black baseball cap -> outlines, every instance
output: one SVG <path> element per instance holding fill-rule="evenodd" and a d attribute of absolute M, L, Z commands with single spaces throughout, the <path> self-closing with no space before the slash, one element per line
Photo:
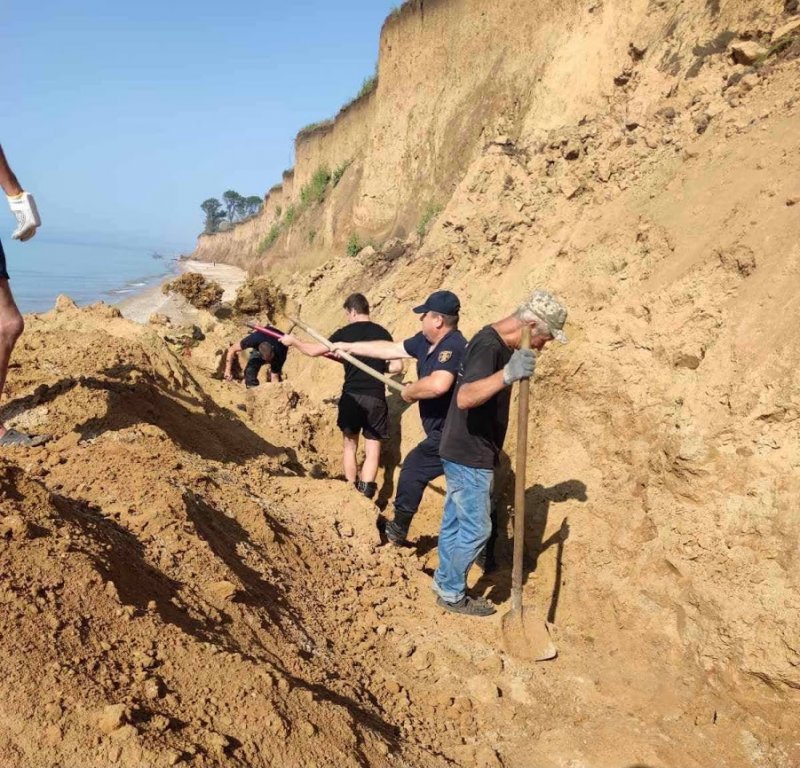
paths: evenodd
<path fill-rule="evenodd" d="M 456 294 L 446 290 L 440 290 L 431 294 L 423 304 L 413 308 L 414 312 L 420 314 L 431 311 L 439 314 L 456 316 L 460 311 L 460 302 Z"/>

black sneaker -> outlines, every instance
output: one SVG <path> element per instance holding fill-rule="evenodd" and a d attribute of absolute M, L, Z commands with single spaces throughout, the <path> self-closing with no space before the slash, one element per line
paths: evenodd
<path fill-rule="evenodd" d="M 451 603 L 444 600 L 440 597 L 437 598 L 437 605 L 450 612 L 474 616 L 485 617 L 496 613 L 496 608 L 488 601 L 482 597 L 473 598 L 466 596 L 456 603 Z"/>
<path fill-rule="evenodd" d="M 387 521 L 385 525 L 384 532 L 387 539 L 390 543 L 396 546 L 403 546 L 406 542 L 406 533 L 393 521 Z"/>

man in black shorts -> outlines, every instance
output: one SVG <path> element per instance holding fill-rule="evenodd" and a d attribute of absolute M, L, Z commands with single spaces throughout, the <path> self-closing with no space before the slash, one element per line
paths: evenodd
<path fill-rule="evenodd" d="M 460 301 L 451 291 L 441 290 L 431 294 L 424 303 L 412 309 L 420 315 L 421 331 L 402 342 L 380 341 L 341 342 L 336 344 L 336 348 L 354 354 L 386 360 L 415 358 L 417 362 L 417 381 L 407 385 L 401 397 L 408 403 L 418 402 L 425 438 L 404 458 L 394 502 L 394 519 L 386 523 L 385 534 L 390 543 L 401 545 L 407 537 L 412 520 L 420 504 L 427 484 L 444 474 L 439 453 L 439 445 L 457 374 L 467 341 L 458 329 Z"/>
<path fill-rule="evenodd" d="M 270 365 L 270 383 L 277 383 L 281 381 L 283 368 L 288 352 L 287 348 L 276 338 L 260 331 L 255 331 L 239 341 L 230 346 L 227 352 L 224 379 L 229 382 L 233 379 L 232 366 L 235 355 L 239 352 L 247 349 L 251 350 L 250 356 L 244 371 L 244 381 L 247 388 L 259 386 L 258 376 L 259 372 L 264 365 Z M 282 331 L 270 325 L 267 329 L 280 336 L 284 335 Z"/>
<path fill-rule="evenodd" d="M 381 441 L 388 437 L 388 410 L 385 385 L 344 360 L 345 379 L 339 401 L 337 425 L 343 434 L 343 464 L 346 479 L 368 498 L 372 498 L 377 491 L 376 477 L 380 458 Z M 391 341 L 392 337 L 386 329 L 370 320 L 369 313 L 369 304 L 364 294 L 352 293 L 345 301 L 343 307 L 349 323 L 335 332 L 330 338 L 330 342 Z M 304 354 L 314 357 L 321 356 L 328 352 L 328 347 L 320 343 L 303 341 L 286 334 L 281 340 L 286 346 L 295 347 Z M 358 357 L 380 374 L 399 372 L 402 368 L 402 363 L 398 361 L 388 365 L 385 361 Z M 363 432 L 365 442 L 365 457 L 359 478 L 357 461 L 358 437 Z"/>
<path fill-rule="evenodd" d="M 10 288 L 5 255 L 0 242 L 0 397 L 4 389 L 10 358 L 14 347 L 24 328 L 24 321 L 16 305 Z M 8 164 L 0 146 L 0 185 L 6 194 L 10 208 L 17 220 L 17 226 L 11 237 L 23 242 L 33 237 L 41 223 L 32 195 L 24 191 Z M 35 446 L 47 441 L 48 437 L 36 437 L 11 429 L 7 429 L 0 421 L 0 447 L 8 445 Z"/>

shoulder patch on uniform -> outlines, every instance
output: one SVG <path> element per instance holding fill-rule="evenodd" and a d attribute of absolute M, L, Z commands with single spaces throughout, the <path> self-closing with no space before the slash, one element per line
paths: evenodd
<path fill-rule="evenodd" d="M 443 363 L 448 361 L 452 356 L 452 351 L 448 350 L 440 352 L 438 356 L 438 362 Z"/>

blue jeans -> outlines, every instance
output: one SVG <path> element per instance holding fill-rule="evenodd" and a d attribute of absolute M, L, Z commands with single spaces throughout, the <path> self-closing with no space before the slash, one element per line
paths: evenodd
<path fill-rule="evenodd" d="M 444 601 L 454 603 L 465 597 L 467 573 L 491 534 L 491 493 L 494 470 L 473 468 L 442 459 L 447 488 L 443 517 L 438 542 L 439 565 L 435 573 L 432 588 Z"/>

